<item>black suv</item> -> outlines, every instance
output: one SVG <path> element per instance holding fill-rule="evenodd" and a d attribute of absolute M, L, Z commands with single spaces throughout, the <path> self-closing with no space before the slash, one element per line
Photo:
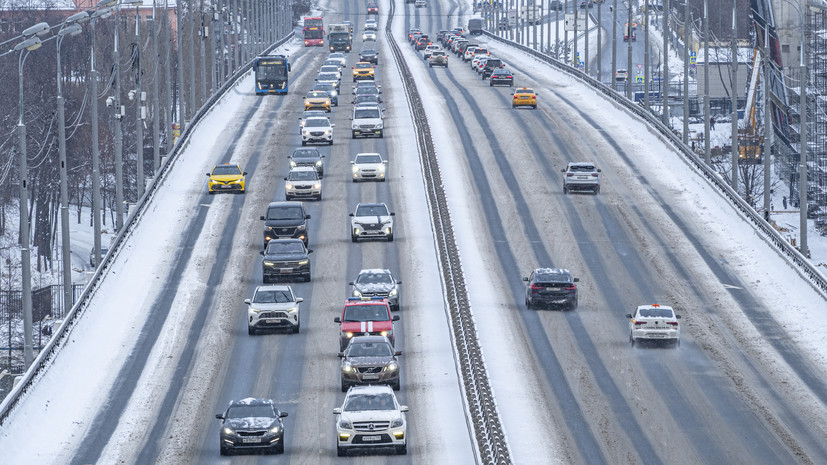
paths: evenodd
<path fill-rule="evenodd" d="M 360 61 L 367 62 L 378 65 L 378 52 L 373 48 L 364 48 L 360 53 Z"/>
<path fill-rule="evenodd" d="M 504 67 L 504 64 L 501 59 L 489 57 L 486 62 L 481 72 L 483 81 L 490 76 L 494 70 L 500 68 Z"/>
<path fill-rule="evenodd" d="M 266 284 L 275 281 L 280 277 L 297 276 L 301 276 L 305 282 L 311 281 L 311 268 L 309 259 L 309 255 L 313 251 L 306 248 L 303 242 L 298 239 L 276 239 L 269 242 L 265 250 L 260 253 L 263 257 L 262 263 L 263 281 Z"/>
<path fill-rule="evenodd" d="M 231 401 L 228 407 L 224 413 L 216 414 L 216 418 L 221 420 L 220 437 L 220 455 L 226 455 L 231 451 L 241 450 L 266 451 L 280 454 L 284 452 L 284 429 L 283 418 L 289 415 L 279 410 L 271 399 L 249 398 L 238 401 Z"/>
<path fill-rule="evenodd" d="M 297 167 L 311 167 L 315 168 L 320 178 L 324 175 L 324 165 L 323 161 L 324 155 L 321 155 L 318 149 L 313 147 L 304 147 L 300 148 L 297 148 L 288 156 L 289 160 L 290 169 Z"/>
<path fill-rule="evenodd" d="M 525 301 L 527 309 L 535 309 L 542 305 L 561 305 L 564 309 L 573 310 L 577 308 L 578 300 L 578 291 L 575 283 L 579 282 L 579 278 L 573 278 L 570 272 L 566 269 L 546 268 L 538 268 L 532 272 L 530 276 L 522 278 L 526 282 Z"/>
<path fill-rule="evenodd" d="M 269 241 L 282 238 L 294 238 L 301 239 L 305 245 L 308 243 L 308 230 L 307 219 L 310 219 L 310 215 L 306 213 L 304 206 L 301 202 L 294 201 L 290 202 L 273 202 L 268 205 L 266 216 L 261 216 L 260 219 L 265 222 L 263 234 L 264 238 L 264 248 L 266 248 Z"/>

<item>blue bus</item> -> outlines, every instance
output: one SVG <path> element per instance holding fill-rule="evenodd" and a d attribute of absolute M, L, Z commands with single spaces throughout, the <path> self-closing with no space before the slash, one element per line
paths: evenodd
<path fill-rule="evenodd" d="M 255 76 L 255 91 L 257 95 L 272 94 L 286 94 L 288 91 L 288 76 L 290 69 L 288 58 L 283 55 L 268 55 L 256 57 L 253 63 L 253 69 Z"/>

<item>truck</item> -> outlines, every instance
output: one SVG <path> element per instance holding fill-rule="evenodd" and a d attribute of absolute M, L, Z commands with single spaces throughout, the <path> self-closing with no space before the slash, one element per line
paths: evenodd
<path fill-rule="evenodd" d="M 542 7 L 535 4 L 533 5 L 527 5 L 522 8 L 520 12 L 520 22 L 526 24 L 542 24 Z"/>
<path fill-rule="evenodd" d="M 484 25 L 483 18 L 479 17 L 473 17 L 468 20 L 468 31 L 470 35 L 480 35 L 483 33 Z"/>
<path fill-rule="evenodd" d="M 624 30 L 624 42 L 632 41 L 636 41 L 636 23 L 630 23 L 626 22 Z"/>
<path fill-rule="evenodd" d="M 350 31 L 350 27 L 346 24 L 331 24 L 329 33 L 328 34 L 328 43 L 330 52 L 341 51 L 348 53 L 350 52 L 352 43 L 351 42 L 352 39 Z"/>

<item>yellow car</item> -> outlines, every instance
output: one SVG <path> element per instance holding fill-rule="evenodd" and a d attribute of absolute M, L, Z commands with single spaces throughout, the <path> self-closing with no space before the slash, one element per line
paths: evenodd
<path fill-rule="evenodd" d="M 353 83 L 360 79 L 369 80 L 374 80 L 375 74 L 375 67 L 373 64 L 366 62 L 358 62 L 352 67 L 353 71 Z"/>
<path fill-rule="evenodd" d="M 206 173 L 208 177 L 208 191 L 211 195 L 217 192 L 231 192 L 246 193 L 246 177 L 247 173 L 242 171 L 238 164 L 224 164 L 216 165 L 211 173 Z"/>
<path fill-rule="evenodd" d="M 328 93 L 324 91 L 310 91 L 304 98 L 304 111 L 316 109 L 320 109 L 330 113 L 332 104 Z"/>
<path fill-rule="evenodd" d="M 513 94 L 512 108 L 516 108 L 519 106 L 530 106 L 535 109 L 537 108 L 537 98 L 536 94 L 533 89 L 523 87 L 515 90 Z"/>

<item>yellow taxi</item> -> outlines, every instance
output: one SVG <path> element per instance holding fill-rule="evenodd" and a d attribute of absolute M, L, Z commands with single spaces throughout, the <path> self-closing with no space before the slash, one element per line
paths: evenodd
<path fill-rule="evenodd" d="M 310 91 L 304 98 L 304 107 L 305 111 L 309 110 L 320 109 L 330 113 L 332 103 L 329 94 L 325 91 Z"/>
<path fill-rule="evenodd" d="M 512 108 L 516 108 L 519 106 L 530 106 L 535 109 L 537 108 L 537 98 L 536 94 L 533 89 L 522 87 L 524 88 L 517 88 L 513 94 Z"/>
<path fill-rule="evenodd" d="M 217 192 L 231 192 L 246 193 L 246 177 L 247 173 L 242 171 L 239 165 L 227 163 L 218 165 L 214 167 L 211 173 L 206 173 L 208 177 L 208 191 L 211 195 Z"/>
<path fill-rule="evenodd" d="M 375 74 L 375 67 L 373 64 L 366 62 L 358 62 L 352 67 L 353 71 L 353 83 L 360 79 L 369 80 L 374 80 Z"/>

